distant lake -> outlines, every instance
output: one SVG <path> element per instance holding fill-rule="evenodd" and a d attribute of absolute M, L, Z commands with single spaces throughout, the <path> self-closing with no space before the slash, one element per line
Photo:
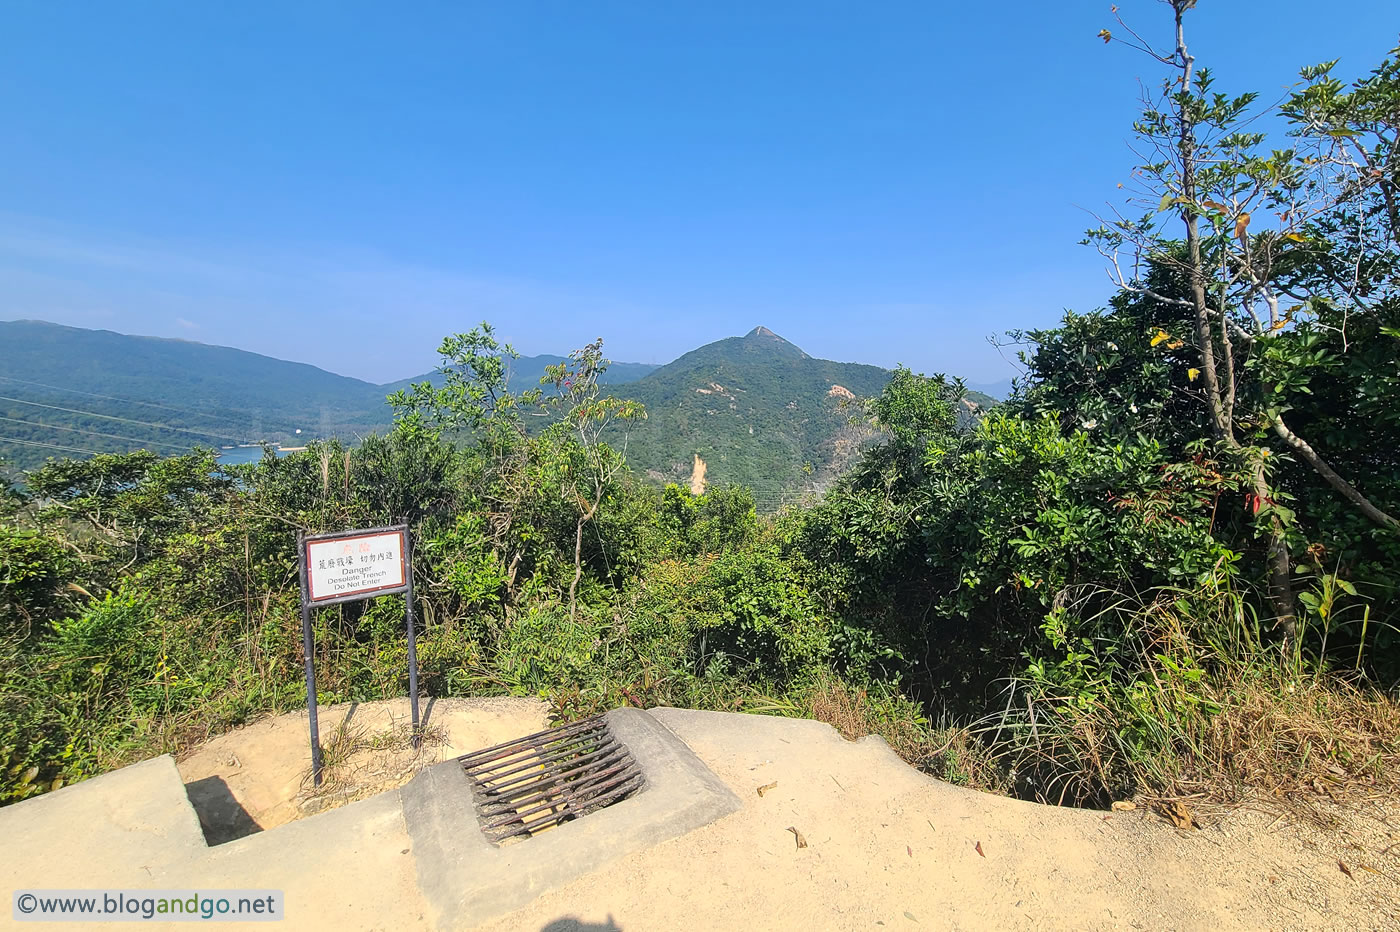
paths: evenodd
<path fill-rule="evenodd" d="M 241 447 L 230 450 L 223 450 L 219 452 L 218 460 L 221 465 L 239 465 L 260 462 L 263 456 L 263 451 L 261 447 Z M 289 451 L 280 449 L 276 451 L 278 456 L 285 456 Z"/>

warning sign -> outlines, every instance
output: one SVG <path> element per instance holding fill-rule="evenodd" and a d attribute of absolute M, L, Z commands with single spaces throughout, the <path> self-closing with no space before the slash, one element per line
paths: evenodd
<path fill-rule="evenodd" d="M 385 594 L 406 589 L 405 529 L 396 528 L 377 531 L 361 531 L 304 540 L 309 602 L 315 603 L 335 599 Z"/>

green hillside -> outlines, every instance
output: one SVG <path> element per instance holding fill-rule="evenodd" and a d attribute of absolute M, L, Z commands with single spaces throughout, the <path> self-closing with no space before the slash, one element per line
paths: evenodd
<path fill-rule="evenodd" d="M 235 349 L 180 340 L 130 336 L 104 330 L 89 330 L 36 321 L 0 322 L 0 438 L 0 455 L 13 466 L 32 466 L 52 456 L 73 455 L 72 451 L 123 452 L 143 447 L 168 455 L 200 445 L 216 447 L 263 441 L 286 443 L 313 436 L 365 434 L 388 420 L 381 387 L 312 367 Z"/>
<path fill-rule="evenodd" d="M 267 442 L 296 447 L 316 438 L 338 437 L 352 441 L 390 425 L 386 394 L 433 374 L 381 385 L 233 348 L 77 328 L 36 321 L 13 321 L 0 323 L 0 460 L 16 469 L 32 468 L 51 458 L 146 448 L 162 454 Z M 705 462 L 708 484 L 746 483 L 771 505 L 797 492 L 823 488 L 874 435 L 859 417 L 861 400 L 877 395 L 891 374 L 876 366 L 816 359 L 762 326 L 748 334 L 704 345 L 659 368 L 635 363 L 612 363 L 606 379 L 616 393 L 644 402 L 649 414 L 626 439 L 627 458 L 637 470 L 657 482 L 690 480 L 697 455 Z M 511 361 L 511 387 L 519 391 L 537 386 L 546 366 L 564 361 L 563 356 L 541 355 Z M 972 400 L 989 407 L 993 399 L 969 392 Z"/>
<path fill-rule="evenodd" d="M 697 455 L 703 461 L 708 484 L 740 483 L 753 488 L 762 500 L 823 487 L 875 434 L 860 418 L 862 401 L 879 393 L 890 377 L 890 371 L 876 366 L 816 359 L 768 329 L 759 326 L 745 336 L 723 339 L 692 351 L 614 394 L 643 402 L 647 408 L 647 420 L 632 426 L 626 443 L 631 465 L 657 481 L 685 481 L 691 477 Z M 994 400 L 977 393 L 968 393 L 973 402 L 989 407 Z"/>
<path fill-rule="evenodd" d="M 222 346 L 71 327 L 40 321 L 0 321 L 0 461 L 20 470 L 37 466 L 49 458 L 146 448 L 165 455 L 185 452 L 196 446 L 221 447 L 264 442 L 299 445 L 312 438 L 336 436 L 350 440 L 387 427 L 392 417 L 384 396 L 401 386 L 431 377 L 431 373 L 383 386 L 310 366 Z M 513 360 L 512 387 L 536 386 L 545 366 L 559 362 L 563 357 L 543 355 Z M 608 374 L 614 384 L 646 374 L 656 367 L 632 363 L 617 363 Z"/>

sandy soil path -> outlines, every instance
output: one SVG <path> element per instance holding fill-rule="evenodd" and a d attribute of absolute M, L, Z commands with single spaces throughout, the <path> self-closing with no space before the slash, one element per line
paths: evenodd
<path fill-rule="evenodd" d="M 1375 808 L 1348 820 L 1348 828 L 1322 834 L 1258 812 L 1240 811 L 1201 831 L 1183 832 L 1142 811 L 1110 814 L 1033 805 L 934 782 L 906 767 L 876 739 L 849 743 L 819 723 L 660 710 L 654 713 L 694 749 L 747 803 L 743 812 L 587 875 L 482 929 L 519 930 L 786 929 L 1400 929 L 1400 857 L 1380 855 L 1386 842 L 1400 842 L 1400 807 Z M 799 849 L 790 826 L 802 832 L 808 846 Z M 757 787 L 777 783 L 760 798 Z"/>

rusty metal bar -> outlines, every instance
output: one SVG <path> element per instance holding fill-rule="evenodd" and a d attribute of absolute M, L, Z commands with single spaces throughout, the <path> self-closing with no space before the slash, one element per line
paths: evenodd
<path fill-rule="evenodd" d="M 617 741 L 600 716 L 540 732 L 458 758 L 471 781 L 482 830 L 497 845 L 514 838 L 526 838 L 619 801 L 642 788 L 645 779 L 626 746 Z"/>
<path fill-rule="evenodd" d="M 568 798 L 560 799 L 561 794 L 556 787 L 551 787 L 516 801 L 510 816 L 487 823 L 485 827 L 489 829 L 516 821 L 540 811 L 562 805 L 566 808 L 575 808 L 573 800 Z M 598 774 L 592 774 L 581 779 L 590 783 L 587 789 L 607 789 L 616 782 L 630 778 L 636 771 L 627 763 L 622 763 Z M 615 776 L 621 772 L 621 777 L 608 783 L 591 786 L 592 781 Z M 521 808 L 535 803 L 532 808 Z M 586 796 L 582 802 L 587 802 Z"/>
<path fill-rule="evenodd" d="M 518 739 L 461 756 L 459 760 L 466 766 L 473 766 L 483 759 L 496 759 L 506 752 L 516 749 L 525 749 L 521 746 L 535 747 L 544 742 L 551 742 L 580 732 L 599 730 L 601 720 L 595 717 L 568 725 L 531 734 Z"/>
<path fill-rule="evenodd" d="M 499 779 L 527 771 L 569 758 L 571 754 L 585 750 L 592 750 L 598 746 L 598 742 L 575 742 L 563 747 L 552 747 L 542 752 L 538 750 L 533 751 L 534 757 L 513 757 L 510 761 L 498 762 L 494 768 L 479 768 L 480 778 L 484 780 Z M 499 769 L 507 767 L 511 769 Z"/>
<path fill-rule="evenodd" d="M 586 771 L 591 767 L 607 765 L 625 755 L 625 751 L 619 747 L 614 747 L 582 756 L 574 761 L 575 766 L 568 769 L 543 776 L 552 777 L 555 783 Z M 543 782 L 540 774 L 527 774 L 516 779 L 507 784 L 480 784 L 484 792 L 490 799 L 487 805 L 501 805 L 496 800 L 511 800 L 529 788 L 515 789 L 518 785 Z"/>

